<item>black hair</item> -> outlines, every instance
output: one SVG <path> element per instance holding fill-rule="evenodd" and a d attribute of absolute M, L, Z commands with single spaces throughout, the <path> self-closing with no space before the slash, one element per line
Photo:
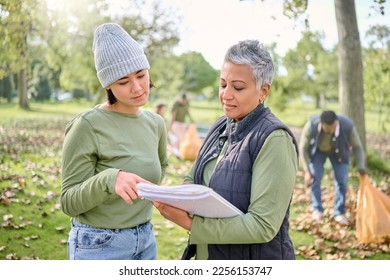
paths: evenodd
<path fill-rule="evenodd" d="M 107 100 L 110 105 L 112 105 L 117 102 L 117 100 L 113 93 L 112 93 L 111 89 L 106 89 L 107 96 Z"/>
<path fill-rule="evenodd" d="M 164 107 L 166 107 L 168 106 L 164 103 L 157 103 L 159 104 L 155 105 L 156 110 L 159 110 Z"/>
<path fill-rule="evenodd" d="M 106 94 L 108 103 L 111 105 L 112 105 L 117 102 L 117 100 L 113 93 L 112 93 L 111 89 L 106 89 Z M 150 80 L 149 79 L 150 84 L 149 88 L 151 89 L 151 88 L 155 87 L 152 81 Z"/>
<path fill-rule="evenodd" d="M 333 111 L 323 111 L 320 117 L 321 122 L 329 125 L 333 124 L 337 119 L 337 116 L 335 112 Z"/>

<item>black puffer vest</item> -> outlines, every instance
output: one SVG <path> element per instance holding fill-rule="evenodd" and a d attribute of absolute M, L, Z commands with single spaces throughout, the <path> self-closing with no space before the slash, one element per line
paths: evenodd
<path fill-rule="evenodd" d="M 290 134 L 292 138 L 297 151 L 298 151 L 297 144 L 293 134 L 288 127 L 283 124 L 269 109 L 259 105 L 255 110 L 238 123 L 232 122 L 225 117 L 221 117 L 212 127 L 206 137 L 200 152 L 202 157 L 197 159 L 195 170 L 195 183 L 202 184 L 202 174 L 205 164 L 219 155 L 225 141 L 228 141 L 228 147 L 222 159 L 218 163 L 210 181 L 209 186 L 226 199 L 246 214 L 249 206 L 251 190 L 252 168 L 254 162 L 268 135 L 277 129 L 284 129 Z M 294 249 L 288 233 L 289 229 L 289 207 L 280 229 L 276 236 L 270 242 L 259 244 L 209 244 L 208 249 L 209 259 L 265 259 L 269 260 L 278 259 L 295 259 Z"/>

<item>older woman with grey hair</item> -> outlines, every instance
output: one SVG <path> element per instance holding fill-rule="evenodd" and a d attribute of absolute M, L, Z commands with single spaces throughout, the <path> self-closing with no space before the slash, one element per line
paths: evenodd
<path fill-rule="evenodd" d="M 245 214 L 229 218 L 210 218 L 189 215 L 185 211 L 160 203 L 154 203 L 163 216 L 190 231 L 189 243 L 183 255 L 183 259 L 240 259 L 295 259 L 294 249 L 289 233 L 289 211 L 298 165 L 298 153 L 297 143 L 290 129 L 279 120 L 264 103 L 269 95 L 274 73 L 273 61 L 267 49 L 256 40 L 244 40 L 229 48 L 225 56 L 220 75 L 219 97 L 224 113 L 211 127 L 191 171 L 185 179 L 185 182 L 205 185 L 211 188 L 242 211 Z"/>

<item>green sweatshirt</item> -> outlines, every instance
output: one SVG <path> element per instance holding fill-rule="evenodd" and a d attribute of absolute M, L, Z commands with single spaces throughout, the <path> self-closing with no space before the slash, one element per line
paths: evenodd
<path fill-rule="evenodd" d="M 239 244 L 266 243 L 273 239 L 279 230 L 290 202 L 292 196 L 298 166 L 295 148 L 290 137 L 286 131 L 282 130 L 276 130 L 268 136 L 254 163 L 253 168 L 250 205 L 247 214 L 231 218 L 223 218 L 223 219 L 194 216 L 191 230 L 190 241 L 191 244 L 197 244 L 197 259 L 207 259 L 208 255 L 207 244 Z M 217 161 L 217 159 L 208 163 L 205 167 L 203 175 L 203 184 L 208 185 Z M 184 181 L 193 183 L 193 168 Z"/>
<path fill-rule="evenodd" d="M 189 112 L 189 103 L 183 104 L 182 104 L 178 101 L 176 101 L 173 105 L 172 110 L 171 108 L 171 113 L 175 114 L 175 118 L 174 121 L 184 123 L 186 119 L 187 116 L 191 122 L 192 120 L 192 118 Z"/>
<path fill-rule="evenodd" d="M 101 109 L 97 107 L 82 113 L 75 117 L 66 127 L 62 155 L 62 180 L 61 203 L 63 212 L 71 217 L 74 217 L 81 222 L 95 227 L 116 229 L 133 227 L 151 220 L 153 208 L 149 201 L 138 199 L 130 206 L 119 196 L 114 191 L 117 175 L 120 170 L 133 173 L 158 185 L 164 176 L 168 161 L 166 150 L 167 140 L 167 132 L 165 123 L 162 117 L 152 112 L 142 110 L 138 115 L 123 114 Z"/>

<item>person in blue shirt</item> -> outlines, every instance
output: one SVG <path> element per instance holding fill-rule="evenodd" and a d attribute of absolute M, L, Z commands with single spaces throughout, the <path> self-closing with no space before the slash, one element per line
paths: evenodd
<path fill-rule="evenodd" d="M 341 224 L 346 225 L 350 224 L 345 214 L 347 213 L 345 207 L 348 179 L 348 174 L 350 163 L 351 150 L 355 153 L 357 165 L 360 175 L 366 175 L 365 158 L 365 154 L 358 133 L 352 120 L 342 115 L 338 115 L 333 111 L 322 111 L 321 115 L 313 115 L 305 125 L 302 132 L 300 140 L 300 154 L 302 157 L 302 163 L 305 174 L 304 176 L 306 184 L 311 187 L 311 200 L 312 216 L 314 221 L 319 222 L 323 219 L 323 210 L 321 191 L 321 181 L 323 176 L 325 160 L 329 159 L 332 166 L 335 179 L 335 200 L 333 213 L 335 221 Z"/>

